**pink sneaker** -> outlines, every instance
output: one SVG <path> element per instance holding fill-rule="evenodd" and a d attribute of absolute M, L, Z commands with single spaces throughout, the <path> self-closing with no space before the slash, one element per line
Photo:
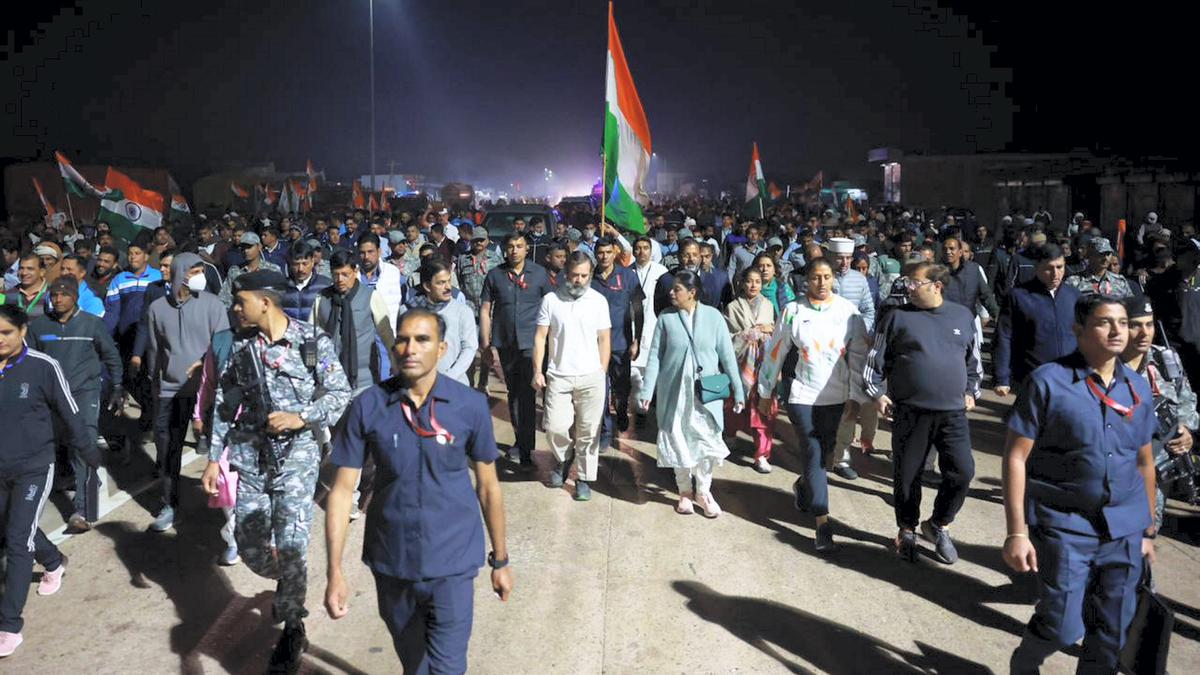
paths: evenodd
<path fill-rule="evenodd" d="M 37 591 L 38 595 L 45 596 L 53 595 L 60 590 L 66 569 L 67 558 L 64 555 L 62 562 L 56 570 L 43 572 L 41 579 L 38 585 Z"/>
<path fill-rule="evenodd" d="M 20 633 L 0 632 L 0 657 L 7 657 L 14 653 L 24 640 Z"/>
<path fill-rule="evenodd" d="M 676 512 L 682 515 L 690 515 L 694 513 L 693 500 L 692 502 L 693 493 L 682 493 L 675 508 Z"/>
<path fill-rule="evenodd" d="M 704 516 L 711 519 L 716 518 L 722 513 L 721 509 L 719 505 L 710 493 L 698 494 L 696 500 L 696 505 L 702 509 Z"/>

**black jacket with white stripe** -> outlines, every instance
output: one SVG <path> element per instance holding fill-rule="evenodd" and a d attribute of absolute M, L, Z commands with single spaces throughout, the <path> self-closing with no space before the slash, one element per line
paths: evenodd
<path fill-rule="evenodd" d="M 33 470 L 43 470 L 55 461 L 56 427 L 66 436 L 62 440 L 91 466 L 99 466 L 100 455 L 94 442 L 89 442 L 81 413 L 71 393 L 69 385 L 58 362 L 44 353 L 25 347 L 22 352 L 12 357 L 0 372 L 0 435 L 0 475 L 11 476 L 23 474 Z"/>

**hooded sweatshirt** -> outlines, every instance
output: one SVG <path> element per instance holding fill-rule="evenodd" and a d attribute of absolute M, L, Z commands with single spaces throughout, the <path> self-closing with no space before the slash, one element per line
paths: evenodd
<path fill-rule="evenodd" d="M 177 299 L 175 293 L 171 293 L 151 303 L 148 316 L 147 372 L 157 379 L 161 396 L 192 395 L 197 391 L 201 369 L 195 369 L 189 379 L 188 372 L 194 363 L 201 362 L 210 345 L 213 333 L 230 328 L 225 307 L 215 295 L 207 292 L 187 296 L 182 300 Z M 181 253 L 176 256 L 171 267 L 171 280 L 182 280 L 189 269 L 204 262 L 195 253 Z"/>

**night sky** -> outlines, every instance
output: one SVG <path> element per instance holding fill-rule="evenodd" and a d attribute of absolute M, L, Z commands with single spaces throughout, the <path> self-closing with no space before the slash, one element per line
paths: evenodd
<path fill-rule="evenodd" d="M 1190 99 L 1195 62 L 1187 17 L 1154 10 L 1155 3 L 1137 3 L 1137 15 L 1078 18 L 1048 2 L 1010 2 L 976 11 L 900 0 L 864 3 L 667 0 L 625 0 L 616 4 L 618 26 L 664 168 L 729 183 L 744 177 L 752 141 L 758 140 L 767 177 L 801 181 L 822 168 L 828 177 L 874 175 L 864 156 L 871 146 L 948 154 L 1009 149 L 1055 150 L 1090 146 L 1130 154 L 1193 155 L 1200 143 Z M 307 158 L 336 178 L 368 172 L 368 0 L 329 2 L 144 2 L 36 3 L 38 15 L 18 20 L 7 44 L 4 116 L 8 127 L 0 157 L 45 160 L 58 147 L 79 163 L 167 166 L 185 183 L 225 162 L 274 160 L 281 170 L 301 171 Z M 461 2 L 450 0 L 375 0 L 377 171 L 413 172 L 492 185 L 540 180 L 543 167 L 553 168 L 567 193 L 588 185 L 598 175 L 604 80 L 606 2 Z"/>

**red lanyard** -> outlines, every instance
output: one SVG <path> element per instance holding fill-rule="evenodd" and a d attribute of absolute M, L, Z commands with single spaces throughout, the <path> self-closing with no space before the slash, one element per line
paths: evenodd
<path fill-rule="evenodd" d="M 432 429 L 425 429 L 419 425 L 412 407 L 409 403 L 401 401 L 400 405 L 409 424 L 415 433 L 422 438 L 426 438 L 435 437 L 438 443 L 444 445 L 448 443 L 453 444 L 454 440 L 454 436 L 439 424 L 436 418 L 435 409 L 435 403 L 431 399 L 430 404 L 430 412 L 429 416 Z"/>
<path fill-rule="evenodd" d="M 1100 400 L 1103 404 L 1122 416 L 1127 418 L 1131 418 L 1135 409 L 1141 402 L 1131 382 L 1127 381 L 1130 391 L 1133 403 L 1133 407 L 1131 408 L 1117 402 L 1107 395 L 1100 387 L 1093 378 L 1089 376 L 1087 380 L 1088 385 L 1091 390 Z"/>
<path fill-rule="evenodd" d="M 1161 396 L 1161 391 L 1157 383 L 1156 369 L 1151 363 L 1146 370 L 1147 376 L 1154 396 Z"/>
<path fill-rule="evenodd" d="M 277 369 L 281 367 L 287 356 L 287 350 L 277 359 L 273 360 L 269 360 L 267 356 L 267 349 L 271 346 L 260 333 L 257 339 L 261 360 L 268 368 Z"/>
<path fill-rule="evenodd" d="M 615 276 L 616 280 L 616 284 L 615 288 L 611 286 L 607 280 L 604 281 L 605 287 L 610 290 L 619 291 L 623 290 L 623 283 L 620 275 L 615 268 L 610 276 Z"/>
<path fill-rule="evenodd" d="M 510 281 L 520 289 L 524 291 L 527 287 L 527 283 L 525 280 L 525 274 L 523 271 L 519 277 L 514 274 L 510 271 L 508 274 Z"/>

